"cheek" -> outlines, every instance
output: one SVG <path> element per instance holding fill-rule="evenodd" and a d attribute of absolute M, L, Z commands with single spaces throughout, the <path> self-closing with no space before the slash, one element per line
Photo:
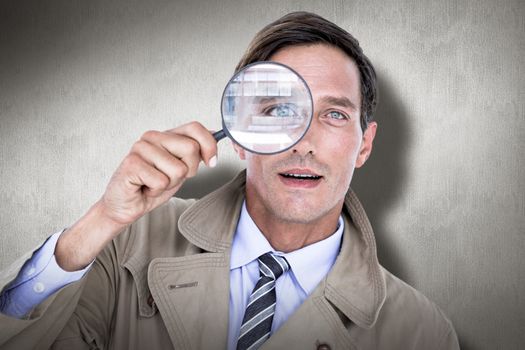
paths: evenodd
<path fill-rule="evenodd" d="M 257 163 L 253 158 L 253 157 L 250 153 L 246 153 L 246 157 L 245 159 L 246 163 L 246 167 L 247 175 L 248 177 L 252 178 L 254 173 L 255 174 L 258 173 L 257 164 Z"/>
<path fill-rule="evenodd" d="M 361 143 L 359 141 L 356 137 L 350 136 L 348 134 L 343 136 L 333 139 L 328 140 L 326 149 L 341 162 L 345 162 L 347 164 L 355 164 L 359 151 Z"/>
<path fill-rule="evenodd" d="M 337 141 L 333 139 L 327 142 L 328 152 L 325 157 L 329 157 L 333 173 L 331 174 L 335 175 L 337 185 L 335 186 L 339 189 L 347 188 L 349 185 L 354 172 L 361 143 L 357 136 L 352 136 L 347 133 L 346 135 L 340 135 Z"/>
<path fill-rule="evenodd" d="M 267 160 L 265 163 L 264 159 L 261 159 L 262 156 L 246 152 L 246 165 L 247 175 L 251 183 L 255 184 L 259 187 L 264 185 L 267 180 L 268 174 L 271 173 L 271 164 Z"/>

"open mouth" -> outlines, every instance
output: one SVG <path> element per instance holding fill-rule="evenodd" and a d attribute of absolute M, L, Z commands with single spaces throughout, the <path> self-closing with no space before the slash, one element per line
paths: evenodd
<path fill-rule="evenodd" d="M 313 180 L 318 180 L 322 178 L 322 176 L 315 175 L 311 174 L 306 174 L 286 173 L 280 173 L 279 175 L 285 178 L 300 180 L 306 180 L 304 181 Z"/>
<path fill-rule="evenodd" d="M 278 172 L 281 182 L 288 188 L 307 189 L 311 189 L 315 188 L 320 185 L 323 178 L 323 176 L 319 175 L 315 172 L 309 169 L 288 169 L 284 171 L 279 173 Z"/>

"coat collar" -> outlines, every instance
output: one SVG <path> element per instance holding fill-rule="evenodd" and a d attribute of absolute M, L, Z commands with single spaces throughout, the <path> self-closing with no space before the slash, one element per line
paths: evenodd
<path fill-rule="evenodd" d="M 223 252 L 230 249 L 239 218 L 244 197 L 246 177 L 244 170 L 231 181 L 217 190 L 209 194 L 196 202 L 181 215 L 178 224 L 179 231 L 183 234 L 185 238 L 193 244 L 209 252 Z"/>
<path fill-rule="evenodd" d="M 340 253 L 332 269 L 327 276 L 324 286 L 324 296 L 348 318 L 360 327 L 371 328 L 375 323 L 386 296 L 386 286 L 376 254 L 376 245 L 372 228 L 363 208 L 354 192 L 350 188 L 345 198 L 343 214 L 345 225 L 342 244 Z M 246 179 L 246 174 L 244 170 L 228 184 L 198 201 L 181 215 L 178 226 L 180 231 L 190 242 L 203 249 L 212 252 L 223 252 L 230 249 L 237 224 L 244 195 Z"/>

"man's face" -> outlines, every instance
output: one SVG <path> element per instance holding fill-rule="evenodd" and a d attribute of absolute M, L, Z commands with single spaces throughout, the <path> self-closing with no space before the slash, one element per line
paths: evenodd
<path fill-rule="evenodd" d="M 360 112 L 361 100 L 359 72 L 354 62 L 342 51 L 334 47 L 318 44 L 317 45 L 288 47 L 280 50 L 272 56 L 271 60 L 290 66 L 304 78 L 311 91 L 314 104 L 314 112 L 311 126 L 302 140 L 289 150 L 275 155 L 257 155 L 236 147 L 241 159 L 247 160 L 247 174 L 246 197 L 248 210 L 257 223 L 257 218 L 300 224 L 308 224 L 328 216 L 338 217 L 355 168 L 363 165 L 370 153 L 377 124 L 371 123 L 363 135 L 360 124 Z"/>

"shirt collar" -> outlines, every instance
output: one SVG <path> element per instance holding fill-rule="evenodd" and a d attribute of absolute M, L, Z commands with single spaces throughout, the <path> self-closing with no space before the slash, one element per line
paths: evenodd
<path fill-rule="evenodd" d="M 305 293 L 309 295 L 314 289 L 328 273 L 332 267 L 339 253 L 344 226 L 343 218 L 340 216 L 338 220 L 338 227 L 335 232 L 323 240 L 294 251 L 284 254 L 292 269 L 294 275 Z"/>
<path fill-rule="evenodd" d="M 230 270 L 246 265 L 265 253 L 274 251 L 274 250 L 257 226 L 249 214 L 246 208 L 246 203 L 244 200 L 242 207 L 236 231 L 233 239 L 230 266 Z"/>
<path fill-rule="evenodd" d="M 333 234 L 323 240 L 286 254 L 275 251 L 255 223 L 247 211 L 245 200 L 242 207 L 236 231 L 233 239 L 230 266 L 230 270 L 246 265 L 265 253 L 270 252 L 274 252 L 285 257 L 289 263 L 294 276 L 301 287 L 306 294 L 310 294 L 318 284 L 327 274 L 333 265 L 339 252 L 344 227 L 344 223 L 341 215 L 338 220 L 338 228 Z"/>

